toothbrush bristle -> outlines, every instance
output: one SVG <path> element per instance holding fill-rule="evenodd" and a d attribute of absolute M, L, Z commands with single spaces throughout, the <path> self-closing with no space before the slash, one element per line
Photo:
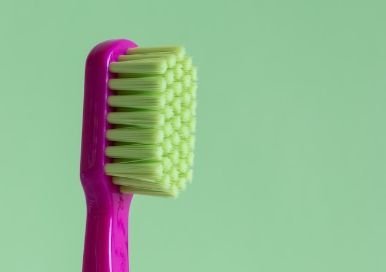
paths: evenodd
<path fill-rule="evenodd" d="M 127 54 L 121 55 L 117 61 L 111 63 L 109 69 L 116 76 L 109 80 L 109 87 L 113 93 L 108 100 L 111 111 L 108 115 L 108 121 L 113 127 L 107 131 L 106 137 L 111 142 L 105 153 L 112 161 L 105 166 L 106 174 L 112 176 L 113 182 L 121 187 L 121 192 L 163 196 L 175 196 L 186 187 L 187 182 L 191 181 L 192 175 L 196 106 L 197 73 L 190 57 L 186 55 L 184 47 L 172 46 L 170 47 L 137 48 L 128 50 Z"/>

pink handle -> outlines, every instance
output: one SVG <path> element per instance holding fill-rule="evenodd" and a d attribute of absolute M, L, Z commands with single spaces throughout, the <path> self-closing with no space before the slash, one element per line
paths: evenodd
<path fill-rule="evenodd" d="M 105 148 L 108 143 L 105 136 L 108 128 L 107 117 L 108 112 L 107 99 L 110 93 L 107 80 L 113 76 L 108 70 L 110 62 L 115 61 L 119 55 L 126 53 L 127 49 L 137 47 L 134 42 L 127 40 L 113 40 L 98 44 L 88 55 L 86 63 L 82 139 L 80 175 L 86 198 L 87 208 L 87 217 L 83 264 L 83 272 L 129 272 L 128 243 L 128 214 L 132 196 L 120 194 L 118 187 L 111 182 L 111 178 L 104 174 L 104 165 L 108 162 L 108 158 L 104 155 Z"/>

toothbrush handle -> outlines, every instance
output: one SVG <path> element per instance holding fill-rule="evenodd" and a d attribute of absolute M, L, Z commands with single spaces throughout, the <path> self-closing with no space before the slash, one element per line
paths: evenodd
<path fill-rule="evenodd" d="M 129 272 L 128 233 L 128 216 L 132 195 L 123 195 L 118 193 L 114 193 L 109 204 L 103 207 L 97 206 L 95 202 L 88 201 L 87 206 L 87 216 L 85 242 L 83 261 L 83 272 Z"/>

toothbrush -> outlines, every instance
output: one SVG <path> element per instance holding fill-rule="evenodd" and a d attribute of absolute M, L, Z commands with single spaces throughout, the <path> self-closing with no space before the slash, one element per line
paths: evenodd
<path fill-rule="evenodd" d="M 182 46 L 145 48 L 139 47 L 132 41 L 122 39 L 102 42 L 92 49 L 86 60 L 80 177 L 85 194 L 87 209 L 87 216 L 83 262 L 83 272 L 129 272 L 128 233 L 128 219 L 130 204 L 134 194 L 139 194 L 176 197 L 180 191 L 184 190 L 187 183 L 191 181 L 193 157 L 196 103 L 196 69 Z"/>

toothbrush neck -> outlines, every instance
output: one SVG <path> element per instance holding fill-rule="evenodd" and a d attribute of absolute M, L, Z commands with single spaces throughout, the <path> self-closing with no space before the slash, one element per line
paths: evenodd
<path fill-rule="evenodd" d="M 83 261 L 83 272 L 129 272 L 128 235 L 128 216 L 132 195 L 125 195 L 118 193 L 113 193 L 109 199 L 103 203 L 94 201 L 90 198 L 87 198 L 87 216 L 85 242 Z"/>

